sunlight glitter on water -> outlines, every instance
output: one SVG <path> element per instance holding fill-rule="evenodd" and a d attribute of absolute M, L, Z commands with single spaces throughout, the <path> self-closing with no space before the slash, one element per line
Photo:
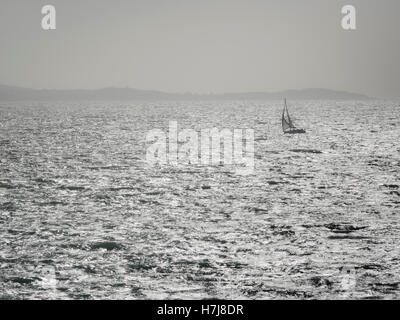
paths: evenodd
<path fill-rule="evenodd" d="M 130 299 L 163 298 L 344 298 L 399 298 L 399 224 L 400 132 L 398 102 L 291 102 L 290 109 L 295 122 L 308 130 L 306 135 L 288 136 L 282 135 L 280 124 L 281 102 L 258 102 L 153 103 L 0 103 L 0 214 L 2 241 L 0 245 L 1 295 L 7 298 L 50 298 L 77 299 L 115 298 Z M 223 166 L 186 165 L 155 167 L 146 163 L 146 133 L 154 128 L 167 129 L 170 120 L 177 120 L 181 128 L 251 128 L 255 130 L 255 172 L 249 176 L 236 175 Z"/>

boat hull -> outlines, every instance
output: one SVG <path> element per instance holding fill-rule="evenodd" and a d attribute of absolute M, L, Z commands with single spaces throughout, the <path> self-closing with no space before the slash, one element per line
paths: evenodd
<path fill-rule="evenodd" d="M 283 132 L 286 134 L 304 134 L 307 132 L 303 129 L 292 129 L 294 130 L 289 130 Z"/>

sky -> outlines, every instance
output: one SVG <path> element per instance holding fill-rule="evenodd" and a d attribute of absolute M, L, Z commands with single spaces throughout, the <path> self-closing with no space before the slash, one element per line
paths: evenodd
<path fill-rule="evenodd" d="M 166 0 L 0 0 L 0 84 L 35 88 L 62 89 L 92 89 L 106 87 L 127 87 L 175 92 L 212 93 L 234 92 L 277 91 L 288 89 L 321 88 L 349 91 L 384 98 L 400 98 L 400 0 L 392 0 Z M 341 26 L 341 7 L 348 4 L 355 6 L 357 14 L 357 31 L 344 31 Z M 55 5 L 57 30 L 46 31 L 41 29 L 41 7 L 48 4 Z"/>

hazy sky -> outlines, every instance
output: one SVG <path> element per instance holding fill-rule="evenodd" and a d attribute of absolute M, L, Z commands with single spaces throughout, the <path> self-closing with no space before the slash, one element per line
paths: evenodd
<path fill-rule="evenodd" d="M 173 0 L 0 0 L 0 83 L 37 88 L 97 88 L 111 86 L 151 89 L 173 92 L 215 92 L 270 91 L 319 87 L 357 92 L 379 97 L 400 97 L 400 0 L 392 0 Z M 43 31 L 41 27 L 41 7 L 52 3 L 57 9 L 57 31 Z M 357 31 L 344 31 L 341 27 L 341 6 L 351 4 L 357 8 Z"/>

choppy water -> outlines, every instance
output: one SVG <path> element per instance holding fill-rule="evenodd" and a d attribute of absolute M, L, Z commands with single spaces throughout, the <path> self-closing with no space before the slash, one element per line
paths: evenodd
<path fill-rule="evenodd" d="M 134 299 L 159 298 L 236 298 L 253 299 L 282 298 L 400 298 L 399 222 L 400 208 L 400 108 L 398 102 L 292 102 L 289 108 L 297 123 L 308 130 L 307 135 L 283 136 L 280 125 L 281 102 L 105 103 L 0 103 L 0 295 L 4 298 L 53 298 L 60 299 L 111 298 Z M 169 120 L 177 120 L 179 128 L 255 128 L 255 170 L 253 175 L 240 177 L 224 166 L 180 166 L 152 167 L 145 160 L 145 133 L 154 128 L 167 129 Z"/>

